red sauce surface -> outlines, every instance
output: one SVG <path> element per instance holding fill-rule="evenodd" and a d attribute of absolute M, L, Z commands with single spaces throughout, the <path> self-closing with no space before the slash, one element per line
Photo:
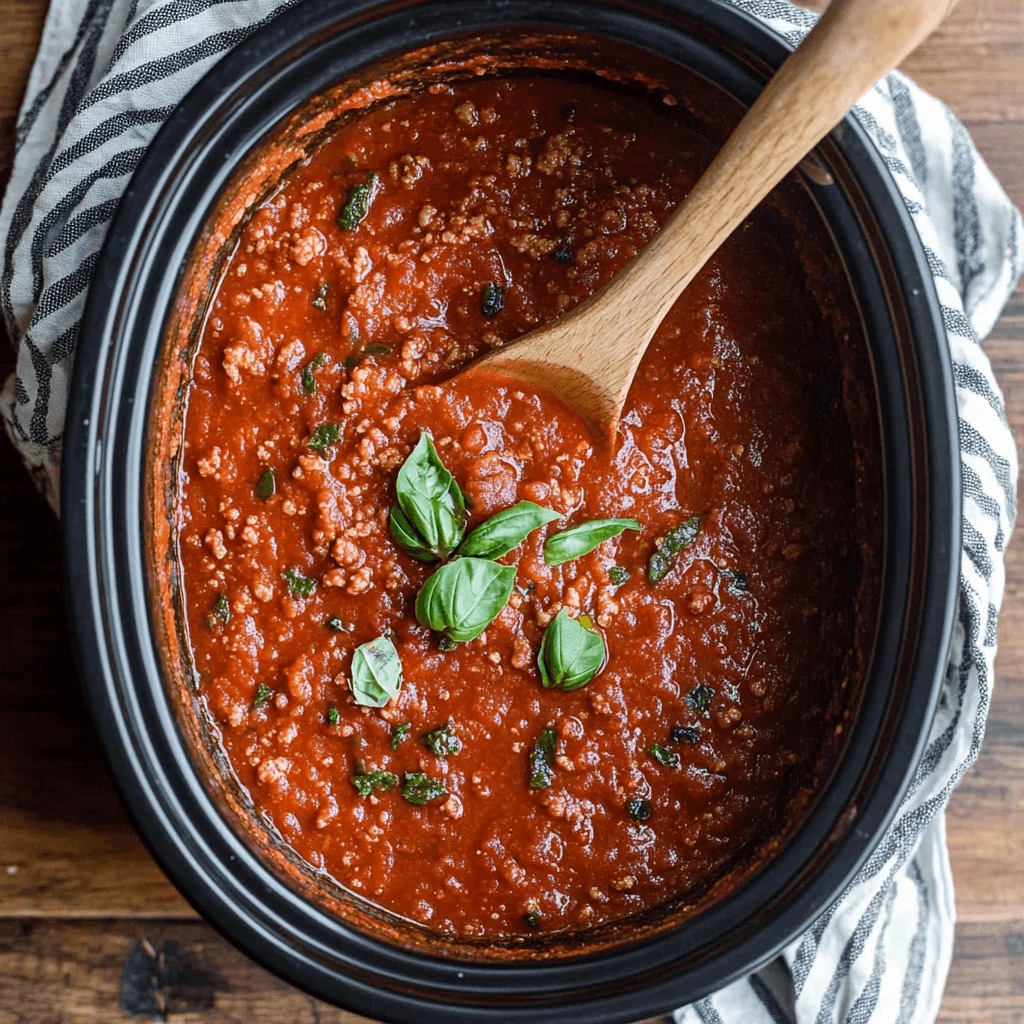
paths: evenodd
<path fill-rule="evenodd" d="M 572 308 L 637 253 L 700 174 L 714 149 L 674 106 L 620 90 L 550 76 L 475 81 L 397 100 L 342 128 L 246 225 L 209 311 L 189 390 L 178 514 L 188 625 L 203 698 L 237 776 L 295 851 L 351 890 L 409 919 L 452 933 L 495 938 L 599 924 L 683 895 L 699 895 L 782 833 L 820 782 L 823 753 L 853 702 L 859 560 L 855 474 L 838 341 L 846 294 L 798 185 L 778 190 L 709 263 L 666 319 L 635 377 L 613 461 L 598 457 L 583 426 L 551 399 L 496 380 L 447 381 L 468 359 Z M 525 498 L 557 510 L 566 518 L 536 531 L 502 562 L 518 565 L 513 599 L 479 639 L 446 651 L 413 614 L 416 593 L 433 570 L 403 553 L 387 531 L 397 470 L 425 430 L 470 502 L 470 527 Z M 587 686 L 570 693 L 542 688 L 535 661 L 544 628 L 560 608 L 589 616 L 606 640 L 608 663 Z M 393 632 L 405 675 L 400 695 L 380 711 L 355 705 L 347 685 L 353 649 L 387 631 Z M 600 517 L 633 516 L 643 525 L 560 567 L 543 562 L 543 540 L 568 525 Z M 396 789 L 361 797 L 351 781 L 359 766 L 441 779 L 447 796 L 417 808 Z M 700 514 L 702 532 L 655 588 L 644 567 L 667 531 Z M 335 224 L 348 193 L 372 169 L 382 185 L 366 219 L 352 232 Z M 550 788 L 530 789 L 528 754 L 542 728 L 557 730 L 558 755 Z M 460 754 L 436 758 L 419 738 L 450 720 L 463 744 Z M 507 285 L 504 309 L 492 319 L 481 314 L 481 286 L 489 280 Z M 281 573 L 292 568 L 317 581 L 311 597 L 291 597 Z M 326 459 L 307 446 L 317 425 L 341 425 Z M 658 765 L 647 748 L 672 743 L 680 767 Z M 255 487 L 268 466 L 276 472 L 276 495 L 263 501 Z M 321 354 L 314 395 L 303 389 L 302 370 Z M 228 624 L 206 621 L 221 594 L 231 607 Z M 715 691 L 703 710 L 686 698 L 699 684 Z M 630 820 L 632 799 L 651 800 L 649 820 Z M 693 729 L 694 743 L 669 740 L 675 726 Z M 391 750 L 394 727 L 409 722 L 406 742 Z M 613 565 L 631 573 L 621 586 L 608 576 Z M 275 693 L 254 709 L 260 684 Z"/>

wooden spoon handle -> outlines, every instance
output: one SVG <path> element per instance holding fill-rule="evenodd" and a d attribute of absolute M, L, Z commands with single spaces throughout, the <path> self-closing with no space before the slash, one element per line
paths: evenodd
<path fill-rule="evenodd" d="M 664 315 L 713 253 L 778 182 L 838 123 L 850 107 L 933 31 L 952 8 L 957 0 L 834 0 L 813 30 L 779 69 L 682 204 L 638 258 L 612 281 L 608 291 L 639 316 L 635 326 L 648 342 Z"/>

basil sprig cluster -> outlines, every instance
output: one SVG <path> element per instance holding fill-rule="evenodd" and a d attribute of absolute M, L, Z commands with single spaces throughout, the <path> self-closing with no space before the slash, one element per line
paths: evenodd
<path fill-rule="evenodd" d="M 500 564 L 495 560 L 515 549 L 534 529 L 560 518 L 559 513 L 526 500 L 488 519 L 465 537 L 466 517 L 465 500 L 457 483 L 442 463 L 429 436 L 425 432 L 398 472 L 396 482 L 396 503 L 389 514 L 392 537 L 408 554 L 427 563 L 445 562 L 427 579 L 416 600 L 416 617 L 421 624 L 439 632 L 452 644 L 476 639 L 500 613 L 512 594 L 517 568 Z"/>
<path fill-rule="evenodd" d="M 491 517 L 465 536 L 466 516 L 465 500 L 457 483 L 439 458 L 429 435 L 425 432 L 396 475 L 396 503 L 389 514 L 392 537 L 411 556 L 428 563 L 444 562 L 427 580 L 417 596 L 415 611 L 418 622 L 442 634 L 448 644 L 473 641 L 495 620 L 509 600 L 515 583 L 516 568 L 496 561 L 513 550 L 533 531 L 562 517 L 559 512 L 525 500 Z M 543 686 L 570 692 L 585 685 L 597 674 L 607 659 L 603 636 L 587 622 L 573 620 L 563 608 L 547 627 L 537 658 Z M 557 566 L 586 554 L 626 530 L 640 531 L 641 525 L 633 518 L 609 518 L 588 521 L 548 537 L 543 548 L 546 563 Z"/>

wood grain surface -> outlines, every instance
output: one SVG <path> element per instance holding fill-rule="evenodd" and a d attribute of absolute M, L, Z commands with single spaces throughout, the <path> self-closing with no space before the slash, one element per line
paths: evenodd
<path fill-rule="evenodd" d="M 0 632 L 4 642 L 0 668 L 0 1024 L 90 1024 L 150 1018 L 184 1024 L 299 1022 L 354 1024 L 361 1019 L 312 1000 L 251 963 L 200 922 L 150 859 L 119 804 L 88 718 L 71 656 L 62 595 L 59 528 L 6 442 L 0 441 Z M 1024 1018 L 1024 541 L 1018 533 L 1009 549 L 994 698 L 983 753 L 954 795 L 948 813 L 948 837 L 957 891 L 958 919 L 954 960 L 940 1020 L 944 1024 L 1022 1024 Z M 1016 204 L 1024 206 L 1024 0 L 962 0 L 949 19 L 906 64 L 904 69 L 958 112 Z M 0 0 L 0 184 L 10 168 L 16 112 L 46 11 L 44 0 Z M 1021 287 L 985 345 L 999 378 L 1018 445 L 1024 444 L 1024 291 Z M 9 372 L 13 357 L 0 342 L 0 374 Z"/>

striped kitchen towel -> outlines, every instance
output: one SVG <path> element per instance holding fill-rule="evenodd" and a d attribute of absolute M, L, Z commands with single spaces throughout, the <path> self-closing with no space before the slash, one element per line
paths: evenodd
<path fill-rule="evenodd" d="M 1021 219 L 981 160 L 962 126 L 943 105 L 894 72 L 863 98 L 854 111 L 885 160 L 921 235 L 938 290 L 955 371 L 963 470 L 964 507 L 958 619 L 944 690 L 924 758 L 892 828 L 844 894 L 805 935 L 765 969 L 675 1013 L 678 1022 L 713 1024 L 828 1024 L 927 1024 L 935 1019 L 951 955 L 954 915 L 952 883 L 944 833 L 944 810 L 950 792 L 979 753 L 991 692 L 997 616 L 1004 588 L 1003 555 L 1014 523 L 1017 459 L 999 390 L 979 341 L 992 327 L 1022 270 Z M 235 43 L 290 4 L 279 0 L 62 0 L 52 3 L 17 128 L 17 152 L 0 216 L 4 254 L 0 291 L 7 328 L 17 347 L 17 367 L 0 396 L 6 431 L 55 508 L 64 413 L 82 310 L 93 267 L 117 203 L 146 146 L 175 103 Z M 814 16 L 781 0 L 731 0 L 795 45 L 814 23 Z"/>

